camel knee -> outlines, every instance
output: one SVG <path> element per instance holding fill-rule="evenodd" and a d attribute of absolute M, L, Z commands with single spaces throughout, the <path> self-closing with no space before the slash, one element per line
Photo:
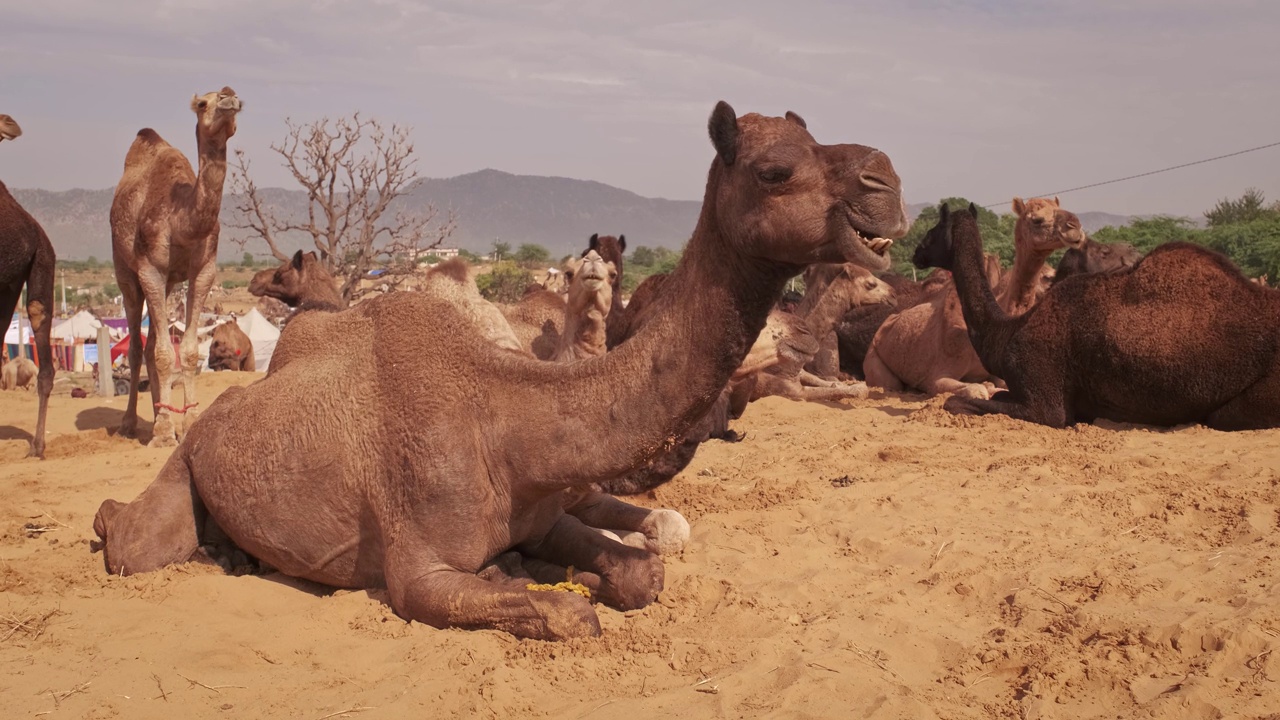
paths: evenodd
<path fill-rule="evenodd" d="M 870 386 L 879 387 L 889 391 L 901 392 L 905 387 L 901 380 L 893 373 L 879 356 L 874 345 L 868 351 L 863 363 L 863 372 L 866 384 Z"/>

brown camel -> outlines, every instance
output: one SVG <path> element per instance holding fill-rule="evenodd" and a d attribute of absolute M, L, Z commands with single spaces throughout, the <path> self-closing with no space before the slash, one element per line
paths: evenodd
<path fill-rule="evenodd" d="M 959 301 L 953 286 L 945 293 L 935 294 L 930 302 L 920 304 L 887 319 L 878 331 L 863 363 L 867 384 L 896 392 L 911 388 L 930 394 L 955 393 L 971 397 L 988 398 L 1000 377 L 984 366 L 970 343 Z M 997 293 L 1002 307 L 1010 314 L 1020 314 L 1033 305 L 1044 288 L 1045 259 L 1058 248 L 1079 246 L 1086 238 L 1075 215 L 1061 208 L 1058 200 L 1014 198 L 1013 207 L 1018 219 L 1015 228 L 1015 263 L 1011 271 L 1001 279 Z M 984 272 L 991 276 L 998 272 L 999 264 L 984 259 Z"/>
<path fill-rule="evenodd" d="M 813 293 L 808 290 L 793 314 L 779 312 L 771 313 L 770 322 L 755 345 L 772 340 L 777 348 L 777 363 L 761 372 L 752 400 L 772 395 L 783 396 L 794 400 L 827 401 L 867 397 L 867 386 L 861 382 L 849 383 L 819 376 L 806 369 L 821 351 L 821 338 L 832 336 L 836 321 L 852 308 L 858 306 L 893 302 L 893 289 L 863 267 L 851 263 L 835 266 L 839 272 L 815 283 Z M 782 321 L 778 326 L 785 337 L 770 334 L 769 329 L 775 318 Z M 747 358 L 757 353 L 754 345 Z"/>
<path fill-rule="evenodd" d="M 1142 255 L 1132 246 L 1126 243 L 1102 243 L 1087 237 L 1082 247 L 1068 249 L 1059 261 L 1053 280 L 1054 284 L 1071 275 L 1083 273 L 1110 272 L 1131 267 L 1141 259 Z"/>
<path fill-rule="evenodd" d="M 145 352 L 155 417 L 151 446 L 170 446 L 177 443 L 173 415 L 192 411 L 187 423 L 194 421 L 197 401 L 195 377 L 198 360 L 198 319 L 215 278 L 217 249 L 220 227 L 218 220 L 226 171 L 227 141 L 236 133 L 236 118 L 243 104 L 230 87 L 191 98 L 191 110 L 195 113 L 199 169 L 194 173 L 187 158 L 150 128 L 140 130 L 126 156 L 123 175 L 116 189 L 110 215 L 115 271 L 129 325 L 130 394 L 119 432 L 127 437 L 136 434 L 139 379 L 143 353 L 141 330 L 143 302 L 149 307 L 150 327 Z M 188 282 L 185 306 L 185 331 L 179 345 L 185 408 L 170 405 L 174 352 L 167 338 L 169 297 L 175 285 Z"/>
<path fill-rule="evenodd" d="M 337 587 L 386 587 L 391 606 L 400 616 L 439 627 L 496 628 L 524 637 L 551 639 L 599 634 L 599 622 L 587 599 L 577 594 L 530 591 L 522 578 L 508 579 L 493 561 L 509 550 L 562 567 L 572 565 L 597 600 L 621 609 L 646 606 L 662 587 L 663 567 L 659 556 L 603 538 L 563 511 L 562 491 L 621 476 L 644 464 L 705 414 L 745 355 L 788 279 L 813 262 L 854 261 L 884 268 L 886 247 L 909 228 L 899 181 L 886 154 L 862 145 L 818 145 L 798 118 L 737 117 L 723 101 L 710 116 L 709 132 L 716 151 L 694 237 L 643 327 L 614 353 L 573 363 L 546 363 L 495 347 L 435 281 L 421 292 L 390 293 L 338 313 L 302 312 L 289 327 L 310 326 L 329 341 L 250 386 L 226 390 L 193 426 L 152 485 L 128 506 L 106 500 L 95 519 L 110 573 L 146 572 L 191 558 L 210 522 L 240 548 L 285 574 Z M 696 297 L 700 313 L 687 313 L 688 300 Z"/>
<path fill-rule="evenodd" d="M 564 296 L 554 291 L 532 286 L 519 301 L 512 305 L 497 305 L 523 348 L 541 360 L 552 360 L 558 350 L 563 329 L 563 322 L 566 311 L 566 300 Z"/>
<path fill-rule="evenodd" d="M 891 285 L 864 268 L 853 264 L 813 265 L 805 271 L 806 290 L 794 312 L 803 316 L 821 345 L 819 351 L 804 368 L 806 372 L 827 381 L 840 380 L 838 341 L 835 326 L 855 309 L 870 307 L 896 308 L 897 303 L 896 292 Z"/>
<path fill-rule="evenodd" d="M 0 371 L 0 390 L 32 389 L 37 381 L 38 369 L 34 362 L 24 357 L 19 357 L 7 362 Z"/>
<path fill-rule="evenodd" d="M 293 308 L 306 309 L 322 309 L 336 311 L 346 306 L 338 290 L 334 279 L 317 257 L 314 251 L 305 253 L 299 249 L 292 258 L 277 268 L 259 271 L 252 278 L 248 289 L 253 296 L 276 298 Z"/>
<path fill-rule="evenodd" d="M 50 342 L 52 321 L 56 257 L 51 242 L 38 222 L 17 203 L 4 184 L 0 181 L 0 316 L 7 324 L 19 302 L 24 284 L 27 288 L 27 313 L 31 323 L 36 355 L 39 366 L 37 384 L 39 402 L 36 427 L 30 446 L 29 455 L 43 458 L 45 449 L 45 427 L 49 396 L 52 390 L 55 371 Z M 22 134 L 19 125 L 8 115 L 0 115 L 0 141 L 13 140 Z"/>
<path fill-rule="evenodd" d="M 583 252 L 583 256 L 592 251 L 596 251 L 604 261 L 612 263 L 616 271 L 612 292 L 615 301 L 611 304 L 606 323 L 608 338 L 608 347 L 615 347 L 626 333 L 626 317 L 631 306 L 622 304 L 622 282 L 626 244 L 625 235 L 613 236 L 594 234 L 589 238 L 588 247 Z"/>
<path fill-rule="evenodd" d="M 568 293 L 559 343 L 553 359 L 559 362 L 564 362 L 602 355 L 606 352 L 606 320 L 612 304 L 614 286 L 617 281 L 618 272 L 612 262 L 607 262 L 593 250 L 589 250 L 583 257 L 567 262 L 563 272 L 568 286 Z"/>
<path fill-rule="evenodd" d="M 1057 283 L 1034 308 L 1017 317 L 1001 309 L 975 262 L 983 250 L 974 207 L 967 212 L 941 209 L 939 224 L 924 237 L 915 262 L 953 270 L 973 344 L 984 362 L 1007 381 L 1009 390 L 989 400 L 951 397 L 944 406 L 955 413 L 1000 414 L 1055 427 L 1098 419 L 1168 426 L 1193 422 L 1224 430 L 1280 427 L 1280 291 L 1253 285 L 1226 256 L 1191 243 L 1172 242 L 1157 247 L 1131 268 L 1114 272 L 1076 275 Z"/>
<path fill-rule="evenodd" d="M 931 293 L 941 288 L 945 289 L 951 282 L 950 273 L 940 270 L 932 273 L 922 281 L 917 281 L 892 273 L 882 273 L 877 276 L 891 286 L 895 295 L 895 304 L 878 304 L 856 307 L 844 315 L 835 327 L 840 371 L 854 378 L 864 379 L 863 363 L 876 333 L 885 320 L 895 314 L 906 310 L 928 300 Z"/>
<path fill-rule="evenodd" d="M 249 337 L 239 326 L 235 320 L 222 323 L 214 328 L 208 358 L 208 365 L 211 370 L 252 371 L 256 369 L 252 344 Z"/>

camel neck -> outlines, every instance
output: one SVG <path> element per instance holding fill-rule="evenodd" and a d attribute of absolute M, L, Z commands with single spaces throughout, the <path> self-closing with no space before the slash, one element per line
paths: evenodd
<path fill-rule="evenodd" d="M 583 429 L 567 436 L 562 426 L 546 427 L 543 447 L 561 448 L 543 467 L 533 467 L 531 457 L 521 469 L 527 477 L 543 478 L 550 487 L 580 486 L 628 473 L 675 445 L 694 422 L 701 418 L 717 399 L 764 326 L 769 310 L 781 295 L 785 282 L 801 269 L 741 257 L 716 223 L 713 190 L 716 184 L 717 161 L 699 221 L 681 261 L 653 301 L 642 326 L 632 337 L 602 357 L 575 364 L 556 394 L 568 404 L 561 415 L 574 417 L 573 427 Z M 582 403 L 581 398 L 597 398 L 593 403 Z"/>
<path fill-rule="evenodd" d="M 851 309 L 851 304 L 845 294 L 836 291 L 835 285 L 841 280 L 837 279 L 828 283 L 816 292 L 807 292 L 796 309 L 796 315 L 804 319 L 806 324 L 815 337 L 821 339 L 833 330 L 841 317 Z"/>
<path fill-rule="evenodd" d="M 191 227 L 195 229 L 194 235 L 208 235 L 217 226 L 223 195 L 227 164 L 226 157 L 226 142 L 220 139 L 198 139 L 199 164 L 194 193 L 194 201 L 191 213 Z"/>
<path fill-rule="evenodd" d="M 1008 316 L 997 302 L 984 269 L 982 239 L 976 220 L 969 215 L 961 213 L 953 217 L 951 231 L 953 246 L 953 261 L 952 274 L 971 342 L 988 369 L 993 371 L 984 352 L 982 340 L 994 332 L 997 324 L 1007 321 Z"/>
<path fill-rule="evenodd" d="M 1002 298 L 1001 306 L 1008 314 L 1017 315 L 1025 313 L 1035 302 L 1035 292 L 1046 260 L 1050 253 L 1033 250 L 1020 243 L 1015 245 L 1015 258 L 1008 287 Z"/>
<path fill-rule="evenodd" d="M 606 350 L 605 340 L 606 324 L 606 316 L 596 304 L 588 301 L 587 306 L 575 308 L 571 302 L 567 308 L 564 325 L 556 355 L 555 360 L 564 362 L 603 355 Z"/>

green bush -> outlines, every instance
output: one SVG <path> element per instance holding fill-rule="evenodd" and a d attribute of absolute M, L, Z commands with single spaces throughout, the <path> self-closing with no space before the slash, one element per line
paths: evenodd
<path fill-rule="evenodd" d="M 477 276 L 476 283 L 481 295 L 486 299 L 494 302 L 513 303 L 520 300 L 529 284 L 533 282 L 533 276 L 529 271 L 518 266 L 514 261 L 504 260 L 495 264 L 490 272 Z"/>

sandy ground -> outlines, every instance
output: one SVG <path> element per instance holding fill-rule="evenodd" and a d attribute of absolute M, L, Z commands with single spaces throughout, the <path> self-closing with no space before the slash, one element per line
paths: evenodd
<path fill-rule="evenodd" d="M 890 397 L 830 406 L 771 399 L 752 405 L 737 427 L 749 434 L 741 444 L 710 443 L 681 477 L 644 502 L 676 507 L 693 522 L 693 542 L 666 564 L 666 588 L 657 604 L 627 615 L 601 607 L 602 638 L 558 644 L 518 640 L 496 632 L 440 631 L 396 618 L 379 592 L 336 592 L 276 575 L 231 577 L 207 566 L 188 565 L 138 577 L 109 577 L 90 548 L 92 516 L 103 498 L 131 499 L 149 483 L 169 453 L 113 436 L 124 400 L 53 398 L 47 461 L 23 459 L 36 410 L 33 393 L 11 392 L 0 394 L 0 689 L 4 717 L 129 718 L 539 717 L 1050 718 L 1280 718 L 1280 432 L 1219 433 L 1195 426 L 1167 432 L 1109 426 L 1056 431 L 1003 418 L 955 419 L 935 401 Z M 253 375 L 207 372 L 200 377 L 202 400 Z"/>

